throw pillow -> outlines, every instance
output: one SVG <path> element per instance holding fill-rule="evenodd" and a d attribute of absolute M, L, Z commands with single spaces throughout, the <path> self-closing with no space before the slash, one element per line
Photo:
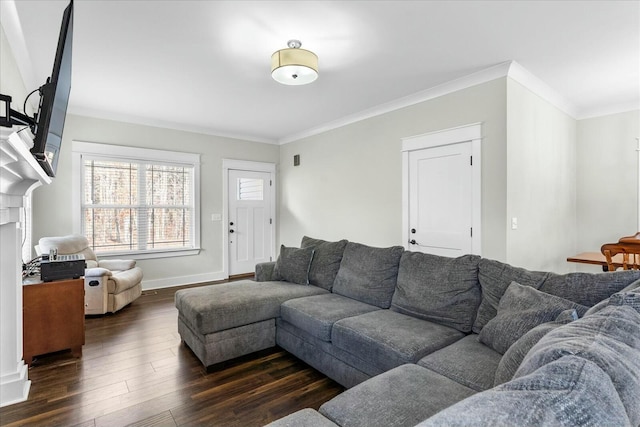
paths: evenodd
<path fill-rule="evenodd" d="M 563 310 L 574 309 L 580 314 L 584 314 L 588 308 L 562 298 L 539 291 L 529 286 L 525 286 L 512 281 L 499 303 L 497 315 L 486 324 L 478 336 L 480 341 L 503 355 L 508 348 L 527 332 L 536 326 L 554 320 Z"/>
<path fill-rule="evenodd" d="M 551 331 L 574 320 L 578 320 L 578 315 L 575 309 L 564 310 L 553 322 L 544 323 L 535 327 L 522 336 L 512 345 L 508 349 L 504 354 L 499 363 L 494 378 L 494 386 L 510 381 L 528 352 L 541 338 Z"/>
<path fill-rule="evenodd" d="M 311 262 L 314 253 L 314 249 L 304 248 L 294 248 L 281 245 L 280 254 L 275 264 L 274 271 L 275 279 L 303 285 L 309 285 L 308 275 Z"/>
<path fill-rule="evenodd" d="M 610 298 L 606 298 L 593 306 L 585 313 L 585 316 L 593 314 L 598 312 L 609 305 Z M 636 280 L 618 292 L 623 293 L 631 291 L 640 290 L 640 280 Z"/>
<path fill-rule="evenodd" d="M 496 315 L 499 302 L 509 285 L 514 281 L 518 283 L 538 289 L 550 273 L 544 272 L 531 271 L 493 260 L 482 258 L 479 263 L 479 267 L 478 276 L 482 291 L 482 298 L 473 327 L 473 332 L 479 334 L 484 325 Z"/>
<path fill-rule="evenodd" d="M 301 247 L 314 249 L 314 253 L 309 272 L 309 283 L 311 284 L 331 291 L 342 260 L 344 251 L 347 244 L 347 240 L 342 240 L 335 242 L 329 242 L 304 236 L 301 243 Z"/>
<path fill-rule="evenodd" d="M 480 257 L 476 255 L 464 255 L 457 258 L 453 258 L 423 253 L 406 251 L 401 256 L 396 288 L 392 298 L 391 309 L 398 312 L 451 327 L 465 333 L 470 333 L 481 297 L 481 292 L 478 280 L 478 265 Z"/>
<path fill-rule="evenodd" d="M 346 246 L 340 266 L 333 287 L 333 292 L 363 302 L 382 308 L 389 308 L 396 283 L 400 259 L 404 251 L 404 247 L 398 246 L 386 248 L 378 248 L 352 242 L 348 242 Z"/>

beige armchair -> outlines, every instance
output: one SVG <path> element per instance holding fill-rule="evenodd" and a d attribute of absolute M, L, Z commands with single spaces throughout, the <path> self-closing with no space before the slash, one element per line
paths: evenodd
<path fill-rule="evenodd" d="M 85 273 L 85 314 L 104 314 L 108 312 L 114 313 L 141 296 L 143 272 L 140 267 L 136 267 L 136 261 L 115 259 L 107 260 L 98 260 L 85 237 L 80 235 L 70 235 L 59 237 L 45 237 L 40 239 L 36 251 L 40 254 L 47 254 L 50 250 L 56 248 L 59 255 L 66 255 L 79 254 L 84 255 L 87 266 Z"/>

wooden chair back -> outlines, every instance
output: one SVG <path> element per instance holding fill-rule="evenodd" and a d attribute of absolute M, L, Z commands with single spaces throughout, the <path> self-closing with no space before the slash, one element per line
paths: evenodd
<path fill-rule="evenodd" d="M 618 243 L 609 243 L 602 245 L 601 250 L 606 259 L 608 271 L 614 271 L 618 268 L 622 267 L 623 270 L 640 270 L 640 231 L 633 236 L 622 237 Z M 622 261 L 614 261 L 613 257 L 619 254 L 621 254 Z"/>

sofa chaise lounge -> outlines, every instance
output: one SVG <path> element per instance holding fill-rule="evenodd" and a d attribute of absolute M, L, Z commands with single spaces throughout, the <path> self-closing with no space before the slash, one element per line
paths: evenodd
<path fill-rule="evenodd" d="M 330 242 L 304 237 L 300 248 L 282 247 L 278 261 L 256 266 L 256 281 L 245 281 L 181 290 L 175 294 L 180 336 L 206 367 L 277 344 L 349 389 L 315 410 L 305 409 L 273 423 L 278 426 L 331 425 L 349 426 L 480 425 L 640 425 L 640 271 L 624 271 L 598 274 L 580 273 L 560 274 L 530 271 L 473 255 L 451 258 L 406 251 L 401 247 L 375 248 L 349 241 Z"/>

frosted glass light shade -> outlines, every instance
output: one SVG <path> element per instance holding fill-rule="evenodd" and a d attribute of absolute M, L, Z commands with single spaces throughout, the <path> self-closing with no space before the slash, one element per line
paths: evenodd
<path fill-rule="evenodd" d="M 310 83 L 316 80 L 318 76 L 318 58 L 313 52 L 295 47 L 276 51 L 272 56 L 271 61 L 271 69 L 272 77 L 278 82 L 287 85 L 302 85 Z"/>

